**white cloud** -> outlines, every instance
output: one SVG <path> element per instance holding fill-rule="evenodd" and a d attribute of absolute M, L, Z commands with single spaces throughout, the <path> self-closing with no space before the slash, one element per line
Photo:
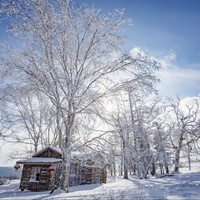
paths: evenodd
<path fill-rule="evenodd" d="M 156 75 L 160 78 L 161 82 L 158 86 L 158 89 L 162 97 L 174 97 L 178 95 L 179 96 L 183 98 L 183 97 L 190 96 L 197 96 L 200 92 L 200 64 L 195 64 L 195 69 L 193 66 L 194 64 L 187 68 L 183 68 L 182 66 L 178 66 L 176 61 L 177 57 L 175 53 L 173 52 L 164 53 L 162 52 L 156 53 L 151 53 L 148 49 L 137 47 L 135 47 L 130 51 L 133 56 L 137 56 L 139 52 L 140 53 L 145 54 L 145 52 L 148 52 L 152 58 L 161 64 L 162 68 Z"/>
<path fill-rule="evenodd" d="M 184 69 L 179 68 L 173 69 L 167 68 L 163 70 L 160 70 L 159 74 L 158 72 L 158 74 L 162 77 L 168 77 L 172 79 L 173 78 L 177 78 L 175 79 L 182 78 L 184 79 L 180 80 L 181 81 L 189 80 L 194 79 L 192 80 L 199 79 L 200 81 L 200 70 Z"/>
<path fill-rule="evenodd" d="M 198 96 L 195 96 L 191 97 L 186 97 L 181 100 L 180 105 L 182 107 L 196 105 L 196 102 L 200 104 L 200 97 Z"/>
<path fill-rule="evenodd" d="M 179 106 L 181 109 L 185 114 L 186 115 L 192 114 L 190 112 L 192 109 L 195 113 L 197 111 L 198 107 L 200 104 L 200 97 L 198 96 L 194 96 L 192 97 L 187 97 L 182 99 Z M 199 120 L 199 118 L 200 116 L 197 116 Z"/>
<path fill-rule="evenodd" d="M 162 68 L 157 74 L 161 81 L 161 82 L 158 87 L 159 90 L 162 96 L 166 96 L 173 97 L 178 95 L 181 97 L 192 96 L 196 96 L 199 94 L 200 90 L 200 70 L 197 69 L 199 68 L 183 68 L 182 66 L 178 66 L 176 63 L 176 59 L 177 57 L 175 53 L 171 52 L 160 56 L 158 55 L 152 57 L 156 60 L 161 64 Z"/>
<path fill-rule="evenodd" d="M 134 47 L 134 48 L 130 50 L 131 55 L 135 58 L 137 58 L 138 55 L 145 55 L 145 52 L 139 47 Z"/>
<path fill-rule="evenodd" d="M 159 62 L 161 64 L 162 68 L 166 69 L 168 68 L 172 69 L 176 69 L 177 68 L 174 63 L 176 60 L 176 54 L 172 52 L 169 53 L 163 56 L 160 56 L 152 57 Z"/>
<path fill-rule="evenodd" d="M 186 69 L 182 69 L 177 67 L 176 69 L 166 68 L 162 70 L 158 73 L 158 77 L 160 78 L 161 82 L 158 87 L 159 90 L 163 97 L 164 96 L 168 96 L 172 97 L 178 95 L 184 97 L 189 96 L 193 96 L 193 95 L 197 96 L 199 94 L 200 90 L 200 71 L 198 70 Z"/>
<path fill-rule="evenodd" d="M 177 67 L 172 63 L 176 61 L 176 54 L 174 52 L 170 52 L 166 54 L 166 53 L 161 55 L 159 54 L 160 55 L 155 55 L 151 54 L 152 53 L 147 50 L 149 49 L 143 49 L 140 47 L 134 47 L 134 48 L 130 50 L 130 52 L 133 57 L 137 57 L 138 54 L 140 54 L 144 55 L 148 53 L 148 54 L 150 53 L 150 56 L 155 60 L 161 64 L 162 68 L 166 69 L 167 68 L 176 69 Z"/>

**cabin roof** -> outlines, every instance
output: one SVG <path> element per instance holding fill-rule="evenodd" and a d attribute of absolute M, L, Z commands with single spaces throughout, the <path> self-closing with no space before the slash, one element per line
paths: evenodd
<path fill-rule="evenodd" d="M 55 163 L 62 162 L 62 159 L 53 158 L 45 157 L 34 157 L 32 158 L 31 158 L 24 160 L 17 161 L 18 164 L 50 164 Z"/>
<path fill-rule="evenodd" d="M 72 152 L 72 159 L 78 160 L 93 159 L 98 156 L 101 157 L 103 156 L 99 153 L 95 152 Z M 32 157 L 36 157 L 44 152 L 48 150 L 51 150 L 61 155 L 62 157 L 62 153 L 60 148 L 53 147 L 49 146 L 50 147 L 46 147 L 40 150 L 34 154 L 33 153 Z"/>
<path fill-rule="evenodd" d="M 32 157 L 35 157 L 48 150 L 51 150 L 61 155 L 62 157 L 62 154 L 61 149 L 54 147 L 49 147 L 51 146 L 44 148 L 32 155 Z"/>
<path fill-rule="evenodd" d="M 44 148 L 32 155 L 32 158 L 31 158 L 24 160 L 20 160 L 16 162 L 19 164 L 42 164 L 49 165 L 47 164 L 62 162 L 63 160 L 61 159 L 62 155 L 60 148 L 50 147 L 51 146 Z M 80 163 L 85 166 L 87 165 L 91 167 L 92 165 L 101 167 L 99 166 L 105 165 L 106 162 L 102 154 L 101 153 L 93 152 L 72 152 L 71 157 L 71 162 L 74 163 Z M 53 157 L 48 157 L 46 154 L 45 157 L 41 156 L 44 152 L 49 151 L 49 150 L 54 152 L 61 156 L 57 158 Z"/>

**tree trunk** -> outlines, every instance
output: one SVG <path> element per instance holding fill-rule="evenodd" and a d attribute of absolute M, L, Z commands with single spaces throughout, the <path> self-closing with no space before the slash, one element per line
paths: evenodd
<path fill-rule="evenodd" d="M 66 140 L 65 138 L 64 149 L 62 145 L 61 147 L 63 148 L 61 148 L 63 155 L 63 160 L 62 171 L 61 188 L 63 190 L 66 192 L 68 192 L 69 182 L 70 167 L 71 159 L 71 139 L 69 134 L 66 134 Z"/>
<path fill-rule="evenodd" d="M 63 190 L 66 192 L 68 192 L 69 183 L 69 179 L 70 165 L 70 158 L 67 154 L 67 156 L 65 156 L 63 161 L 62 168 L 61 188 Z"/>
<path fill-rule="evenodd" d="M 188 143 L 187 149 L 186 153 L 187 151 L 187 157 L 188 163 L 189 171 L 191 171 L 191 152 L 192 148 Z"/>
<path fill-rule="evenodd" d="M 34 145 L 34 152 L 35 154 L 38 150 L 38 144 L 36 142 Z"/>
<path fill-rule="evenodd" d="M 127 151 L 126 146 L 126 142 L 123 137 L 122 149 L 123 147 L 123 163 L 124 173 L 124 177 L 122 178 L 127 179 L 128 179 L 128 161 L 127 154 L 126 150 Z"/>
<path fill-rule="evenodd" d="M 124 179 L 128 179 L 128 170 L 126 169 L 124 169 L 124 178 L 123 176 Z"/>
<path fill-rule="evenodd" d="M 180 154 L 182 147 L 183 139 L 184 131 L 182 131 L 180 137 L 178 147 L 176 148 L 175 159 L 174 168 L 174 172 L 179 172 L 180 158 Z"/>
<path fill-rule="evenodd" d="M 190 152 L 188 152 L 188 161 L 189 171 L 191 171 L 191 161 Z"/>
<path fill-rule="evenodd" d="M 168 174 L 169 174 L 169 170 L 168 166 L 165 166 L 166 172 Z"/>
<path fill-rule="evenodd" d="M 123 174 L 123 161 L 121 161 L 120 166 L 120 171 L 119 175 L 122 176 Z"/>
<path fill-rule="evenodd" d="M 114 160 L 113 166 L 114 176 L 116 176 L 116 165 Z"/>
<path fill-rule="evenodd" d="M 57 110 L 57 116 L 56 120 L 57 124 L 57 128 L 59 132 L 59 146 L 62 152 L 63 158 L 62 168 L 62 172 L 60 182 L 60 186 L 63 191 L 68 192 L 69 180 L 70 167 L 71 159 L 71 153 L 70 149 L 71 145 L 70 129 L 69 126 L 66 125 L 70 123 L 65 123 L 66 130 L 63 138 L 63 133 L 60 124 L 60 116 L 64 116 L 62 115 L 63 113 L 61 112 L 60 112 L 60 108 L 58 105 Z M 64 139 L 65 136 L 65 141 Z"/>
<path fill-rule="evenodd" d="M 154 161 L 152 164 L 152 168 L 150 172 L 153 177 L 156 173 L 156 169 Z"/>
<path fill-rule="evenodd" d="M 111 164 L 110 171 L 111 176 L 113 176 L 113 166 Z"/>
<path fill-rule="evenodd" d="M 174 167 L 174 172 L 179 172 L 179 168 L 180 156 L 180 149 L 179 146 L 176 150 L 175 158 Z"/>

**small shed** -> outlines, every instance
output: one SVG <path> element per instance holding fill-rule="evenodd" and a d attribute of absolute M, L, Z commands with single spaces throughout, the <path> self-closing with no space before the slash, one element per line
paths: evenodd
<path fill-rule="evenodd" d="M 69 185 L 71 186 L 83 184 L 105 183 L 106 183 L 107 179 L 107 165 L 104 158 L 101 154 L 94 152 L 85 153 L 75 152 L 72 155 L 72 161 L 70 167 L 69 181 Z"/>
<path fill-rule="evenodd" d="M 54 186 L 58 184 L 62 169 L 62 154 L 60 149 L 52 147 L 48 147 L 39 151 L 33 155 L 30 159 L 19 161 L 17 161 L 17 164 L 24 164 L 23 168 L 20 185 L 20 189 L 22 190 L 26 189 L 34 191 L 39 191 L 50 190 L 54 188 Z M 107 175 L 106 165 L 103 156 L 97 153 L 76 153 L 78 152 L 72 154 L 72 159 L 70 165 L 69 182 L 69 186 L 73 186 L 83 184 L 102 183 L 106 183 Z"/>
<path fill-rule="evenodd" d="M 62 154 L 60 150 L 52 147 L 48 147 L 36 153 L 30 159 L 19 161 L 17 161 L 17 164 L 24 164 L 23 168 L 22 173 L 20 184 L 20 188 L 22 191 L 26 189 L 34 191 L 38 191 L 51 190 L 58 183 L 62 168 Z"/>

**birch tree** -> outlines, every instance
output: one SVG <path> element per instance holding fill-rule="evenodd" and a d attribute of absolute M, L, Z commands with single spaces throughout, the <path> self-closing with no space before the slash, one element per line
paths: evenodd
<path fill-rule="evenodd" d="M 29 149 L 29 153 L 36 153 L 39 149 L 50 145 L 54 146 L 57 142 L 57 136 L 53 129 L 53 125 L 54 115 L 53 117 L 51 106 L 46 98 L 44 98 L 40 92 L 36 91 L 29 91 L 29 88 L 21 88 L 19 87 L 14 90 L 10 88 L 9 94 L 7 94 L 6 101 L 8 101 L 7 109 L 10 114 L 10 126 L 12 126 L 13 133 L 11 140 L 13 143 L 16 142 L 24 144 L 29 144 L 30 148 Z"/>
<path fill-rule="evenodd" d="M 127 52 L 123 52 L 122 45 L 125 41 L 122 32 L 122 26 L 130 22 L 125 17 L 124 19 L 122 10 L 115 10 L 107 15 L 101 14 L 100 10 L 84 6 L 80 6 L 68 0 L 58 0 L 54 1 L 46 0 L 22 0 L 20 1 L 5 1 L 3 5 L 3 10 L 10 16 L 13 21 L 10 31 L 18 38 L 18 48 L 14 47 L 10 47 L 6 49 L 1 58 L 1 65 L 19 73 L 28 80 L 31 87 L 43 93 L 51 102 L 55 110 L 56 124 L 59 135 L 59 145 L 63 154 L 63 167 L 61 185 L 62 189 L 67 191 L 72 145 L 72 139 L 74 132 L 74 126 L 77 116 L 93 107 L 103 97 L 112 92 L 120 88 L 122 84 L 128 81 L 138 81 L 153 85 L 157 80 L 153 73 L 158 67 L 157 63 L 147 55 L 138 53 L 136 57 Z M 116 74 L 122 78 L 115 78 Z"/>
<path fill-rule="evenodd" d="M 10 137 L 11 137 L 12 133 L 10 123 L 9 124 L 10 120 L 10 117 L 8 112 L 6 111 L 5 106 L 6 105 L 5 102 L 0 101 L 0 139 L 4 140 L 5 138 Z"/>
<path fill-rule="evenodd" d="M 0 139 L 4 139 L 11 136 L 12 130 L 11 132 L 10 121 L 10 116 L 8 111 L 7 113 L 6 106 L 7 108 L 7 103 L 5 99 L 5 96 L 3 87 L 6 75 L 7 75 L 6 70 L 5 70 L 2 68 L 0 68 Z"/>
<path fill-rule="evenodd" d="M 170 156 L 170 142 L 169 135 L 167 130 L 165 130 L 165 126 L 164 122 L 160 121 L 155 121 L 153 125 L 153 131 L 152 129 L 153 135 L 153 145 L 156 152 L 155 151 L 156 156 L 156 160 L 158 163 L 160 169 L 160 173 L 163 174 L 164 174 L 164 167 L 167 174 L 168 172 L 169 174 Z"/>
<path fill-rule="evenodd" d="M 173 148 L 175 153 L 174 158 L 174 172 L 179 172 L 180 164 L 180 160 L 181 154 L 185 148 L 189 148 L 199 141 L 200 137 L 199 131 L 200 129 L 200 125 L 198 116 L 200 112 L 198 100 L 194 100 L 194 101 L 193 105 L 185 105 L 183 109 L 183 107 L 181 107 L 181 102 L 179 98 L 178 97 L 176 101 L 171 99 L 169 101 L 169 105 L 171 109 L 171 122 L 169 126 L 170 126 L 171 130 L 171 144 Z"/>

